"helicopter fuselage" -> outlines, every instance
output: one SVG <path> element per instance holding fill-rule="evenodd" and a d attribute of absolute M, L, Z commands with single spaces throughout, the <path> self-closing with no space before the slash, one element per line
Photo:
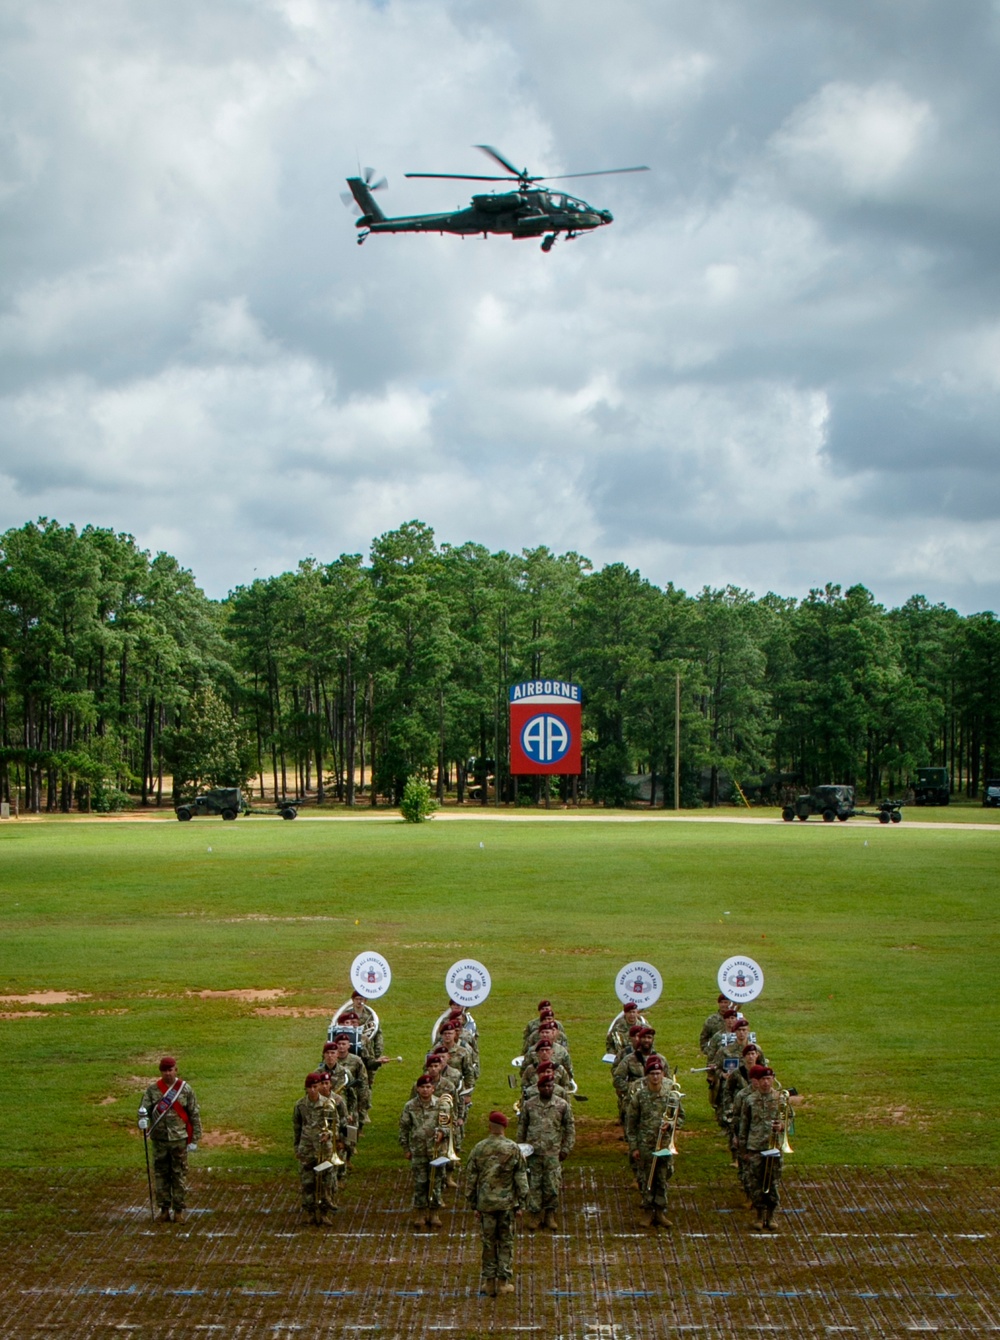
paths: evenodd
<path fill-rule="evenodd" d="M 371 233 L 427 232 L 468 236 L 496 234 L 507 235 L 514 239 L 563 234 L 569 237 L 604 226 L 614 221 L 611 211 L 597 209 L 587 203 L 560 192 L 529 190 L 474 195 L 470 207 L 446 213 L 388 217 L 383 214 L 360 178 L 348 179 L 348 183 L 363 212 L 356 225 L 366 236 Z"/>

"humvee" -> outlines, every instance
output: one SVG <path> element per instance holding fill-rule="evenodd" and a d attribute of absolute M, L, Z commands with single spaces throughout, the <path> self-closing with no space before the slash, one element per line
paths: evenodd
<path fill-rule="evenodd" d="M 987 780 L 984 787 L 983 800 L 983 807 L 1000 807 L 1000 778 L 996 778 Z"/>
<path fill-rule="evenodd" d="M 879 801 L 875 810 L 857 809 L 854 804 L 855 787 L 846 785 L 824 785 L 813 788 L 809 794 L 798 797 L 794 804 L 785 806 L 782 811 L 782 819 L 790 823 L 797 818 L 804 822 L 813 814 L 821 814 L 824 822 L 845 821 L 854 816 L 876 817 L 883 824 L 902 822 L 901 801 L 889 799 Z"/>
<path fill-rule="evenodd" d="M 239 788 L 217 788 L 206 792 L 192 800 L 179 805 L 175 811 L 179 821 L 190 821 L 193 817 L 219 814 L 225 820 L 235 820 L 239 814 L 249 810 Z"/>

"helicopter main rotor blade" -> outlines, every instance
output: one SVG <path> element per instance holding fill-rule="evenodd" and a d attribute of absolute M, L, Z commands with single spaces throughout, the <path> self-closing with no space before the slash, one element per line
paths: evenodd
<path fill-rule="evenodd" d="M 516 167 L 495 148 L 488 145 L 475 145 L 475 147 L 493 159 L 517 178 L 521 178 L 527 176 L 526 170 L 523 172 Z"/>
<path fill-rule="evenodd" d="M 617 169 L 601 170 L 596 171 L 548 176 L 531 178 L 531 180 L 541 181 L 562 180 L 574 178 L 590 177 L 598 175 L 611 175 L 652 170 L 647 166 L 637 166 Z"/>
<path fill-rule="evenodd" d="M 417 173 L 404 173 L 406 178 L 425 178 L 496 182 L 497 181 L 508 181 L 512 179 L 508 177 L 459 174 Z"/>

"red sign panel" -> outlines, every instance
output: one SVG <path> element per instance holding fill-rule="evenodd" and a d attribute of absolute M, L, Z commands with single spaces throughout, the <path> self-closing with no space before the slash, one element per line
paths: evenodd
<path fill-rule="evenodd" d="M 581 691 L 579 685 L 553 680 L 533 680 L 514 686 L 510 691 L 510 775 L 573 775 L 581 772 Z"/>

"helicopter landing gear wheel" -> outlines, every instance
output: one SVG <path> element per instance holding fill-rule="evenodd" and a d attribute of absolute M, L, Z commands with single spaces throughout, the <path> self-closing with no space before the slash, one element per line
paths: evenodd
<path fill-rule="evenodd" d="M 557 238 L 558 234 L 549 234 L 544 237 L 541 246 L 541 250 L 546 253 L 550 252 Z"/>

